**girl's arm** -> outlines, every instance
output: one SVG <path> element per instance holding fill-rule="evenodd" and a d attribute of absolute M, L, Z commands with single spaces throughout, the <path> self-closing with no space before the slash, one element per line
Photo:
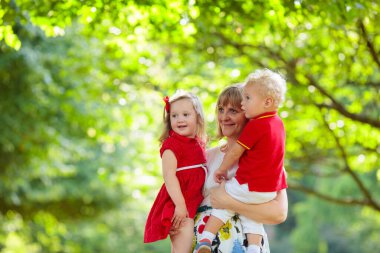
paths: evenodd
<path fill-rule="evenodd" d="M 269 202 L 261 204 L 246 204 L 237 200 L 233 199 L 225 190 L 225 181 L 223 181 L 220 186 L 216 187 L 211 190 L 211 203 L 213 208 L 223 209 L 227 209 L 232 210 L 239 214 L 243 215 L 253 220 L 266 224 L 277 224 L 281 223 L 285 221 L 287 217 L 288 207 L 288 203 L 286 189 L 277 192 L 276 198 Z"/>
<path fill-rule="evenodd" d="M 166 188 L 171 198 L 175 205 L 175 211 L 172 219 L 172 223 L 175 228 L 179 227 L 179 226 L 183 219 L 187 217 L 188 213 L 184 197 L 183 196 L 177 176 L 176 177 L 177 160 L 174 154 L 171 150 L 165 150 L 162 156 L 162 163 L 163 175 L 165 183 Z"/>

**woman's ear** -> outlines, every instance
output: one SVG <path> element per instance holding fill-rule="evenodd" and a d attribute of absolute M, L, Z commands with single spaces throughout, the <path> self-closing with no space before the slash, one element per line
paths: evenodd
<path fill-rule="evenodd" d="M 268 107 L 272 107 L 274 103 L 274 101 L 272 97 L 267 97 L 265 100 L 265 107 L 268 108 Z"/>

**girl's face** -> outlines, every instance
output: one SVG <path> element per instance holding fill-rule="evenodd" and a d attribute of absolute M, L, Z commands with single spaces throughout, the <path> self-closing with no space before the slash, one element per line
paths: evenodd
<path fill-rule="evenodd" d="M 248 85 L 250 86 L 245 86 L 243 90 L 243 97 L 241 105 L 245 113 L 245 117 L 249 119 L 254 118 L 260 115 L 261 114 L 266 112 L 265 107 L 265 103 L 266 99 L 261 95 L 259 90 L 257 86 L 255 85 Z"/>
<path fill-rule="evenodd" d="M 223 136 L 236 139 L 238 138 L 247 121 L 245 117 L 244 112 L 241 108 L 234 107 L 230 104 L 226 105 L 228 106 L 220 106 L 219 105 L 217 114 L 218 122 L 218 123 L 221 129 Z"/>
<path fill-rule="evenodd" d="M 194 138 L 196 134 L 197 126 L 197 114 L 194 108 L 193 104 L 190 99 L 180 99 L 170 104 L 170 122 L 172 130 L 178 134 L 185 137 Z"/>

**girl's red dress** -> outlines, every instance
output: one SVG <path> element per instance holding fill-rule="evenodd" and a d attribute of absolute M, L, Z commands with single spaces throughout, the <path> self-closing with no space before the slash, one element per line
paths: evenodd
<path fill-rule="evenodd" d="M 148 216 L 145 228 L 144 243 L 154 242 L 155 241 L 164 239 L 168 236 L 171 225 L 171 220 L 174 214 L 175 206 L 168 193 L 164 184 L 163 184 L 155 200 Z M 161 157 L 165 150 L 170 149 L 176 157 L 177 161 L 177 170 L 182 167 L 205 164 L 206 160 L 204 145 L 198 138 L 189 138 L 179 135 L 171 130 L 169 136 L 163 143 L 160 151 Z M 202 191 L 206 176 L 205 170 L 200 166 L 195 168 L 178 171 L 176 174 L 179 181 L 182 193 L 184 197 L 190 218 L 194 218 L 196 211 L 203 199 Z"/>

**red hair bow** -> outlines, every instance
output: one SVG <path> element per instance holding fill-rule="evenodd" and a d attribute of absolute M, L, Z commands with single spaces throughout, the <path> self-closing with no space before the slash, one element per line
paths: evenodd
<path fill-rule="evenodd" d="M 165 110 L 168 114 L 170 110 L 170 108 L 169 98 L 167 95 L 166 98 L 165 96 L 163 100 L 165 103 Z"/>

